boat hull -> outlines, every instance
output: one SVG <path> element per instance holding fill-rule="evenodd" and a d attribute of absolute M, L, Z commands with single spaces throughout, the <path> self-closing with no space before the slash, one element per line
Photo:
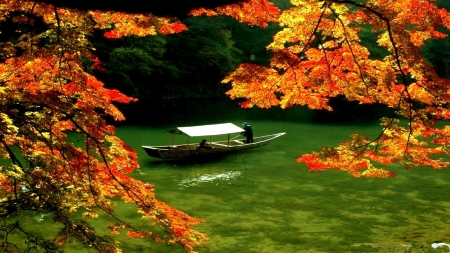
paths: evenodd
<path fill-rule="evenodd" d="M 245 143 L 244 139 L 225 141 L 211 142 L 213 143 L 208 144 L 209 148 L 198 148 L 198 144 L 185 144 L 169 146 L 142 146 L 148 155 L 152 157 L 164 159 L 175 159 L 195 157 L 202 156 L 210 156 L 218 154 L 223 154 L 257 148 L 267 145 L 273 140 L 285 134 L 286 133 L 277 133 L 277 134 L 255 137 L 253 143 Z"/>

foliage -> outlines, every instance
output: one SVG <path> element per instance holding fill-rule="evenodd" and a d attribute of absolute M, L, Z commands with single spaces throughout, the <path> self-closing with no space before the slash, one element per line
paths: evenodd
<path fill-rule="evenodd" d="M 104 212 L 116 221 L 108 227 L 114 235 L 122 228 L 128 236 L 180 244 L 190 251 L 197 245 L 207 242 L 206 236 L 190 227 L 202 222 L 156 199 L 152 185 L 133 179 L 129 174 L 138 167 L 136 152 L 114 135 L 115 128 L 107 122 L 124 120 L 124 117 L 114 104 L 137 101 L 113 89 L 108 89 L 85 68 L 88 61 L 91 69 L 104 70 L 104 66 L 94 54 L 95 50 L 86 38 L 96 29 L 107 29 L 106 37 L 115 38 L 130 34 L 141 36 L 178 32 L 187 29 L 185 25 L 170 19 L 141 14 L 128 14 L 106 11 L 86 11 L 64 8 L 37 2 L 17 0 L 3 0 L 0 6 L 1 33 L 0 94 L 0 157 L 5 160 L 0 167 L 0 209 L 4 218 L 0 226 L 2 240 L 0 248 L 4 252 L 27 251 L 29 246 L 13 241 L 14 234 L 21 234 L 35 247 L 47 252 L 56 251 L 68 241 L 75 241 L 102 252 L 120 252 L 119 243 L 111 236 L 100 234 L 86 221 Z M 61 229 L 56 234 L 42 235 L 33 233 L 22 220 L 13 218 L 41 214 L 49 214 Z M 137 213 L 152 230 L 139 228 L 125 222 L 114 215 L 114 206 L 118 198 L 137 205 Z M 116 52 L 117 59 L 124 54 L 141 54 L 130 49 Z M 82 143 L 76 143 L 67 133 L 75 133 Z M 143 58 L 142 62 L 149 63 L 151 59 Z M 152 71 L 147 66 L 143 71 Z"/>
<path fill-rule="evenodd" d="M 90 39 L 96 49 L 96 53 L 101 61 L 105 63 L 107 72 L 96 72 L 95 75 L 104 82 L 106 86 L 116 88 L 127 94 L 137 98 L 142 102 L 154 101 L 159 104 L 162 98 L 224 97 L 225 87 L 219 84 L 226 74 L 236 68 L 242 60 L 242 52 L 236 47 L 230 29 L 237 21 L 223 17 L 191 17 L 182 21 L 189 29 L 184 32 L 167 36 L 160 35 L 144 37 L 125 37 L 113 40 L 105 38 L 97 31 Z"/>
<path fill-rule="evenodd" d="M 224 21 L 224 17 L 215 17 L 209 18 L 203 17 L 187 18 L 184 22 L 189 28 L 189 31 L 168 36 L 167 50 L 164 56 L 164 61 L 178 71 L 176 76 L 168 79 L 166 74 L 162 82 L 166 88 L 172 87 L 179 92 L 176 93 L 186 96 L 217 97 L 224 93 L 225 91 L 220 84 L 221 79 L 229 72 L 236 68 L 241 61 L 242 57 L 242 52 L 234 44 L 230 30 L 228 28 L 228 23 Z M 165 94 L 172 95 L 178 95 L 168 90 Z"/>
<path fill-rule="evenodd" d="M 178 33 L 188 28 L 176 20 L 145 14 L 128 14 L 111 11 L 92 11 L 61 8 L 54 5 L 22 0 L 2 0 L 0 7 L 1 35 L 0 91 L 2 95 L 0 110 L 0 156 L 8 162 L 0 167 L 0 194 L 4 215 L 26 216 L 31 213 L 49 213 L 62 229 L 49 240 L 27 231 L 26 225 L 15 219 L 5 219 L 0 226 L 4 240 L 0 246 L 3 251 L 28 250 L 8 239 L 12 233 L 21 233 L 44 251 L 56 251 L 70 239 L 102 252 L 119 252 L 120 248 L 114 237 L 101 235 L 86 221 L 103 211 L 117 221 L 108 227 L 114 235 L 124 228 L 128 236 L 181 244 L 189 251 L 208 240 L 205 235 L 190 227 L 202 222 L 156 199 L 152 186 L 134 179 L 128 174 L 138 167 L 136 152 L 115 136 L 110 120 L 125 120 L 115 104 L 137 101 L 113 89 L 107 89 L 90 71 L 104 71 L 105 67 L 94 54 L 95 50 L 87 39 L 95 29 L 104 29 L 106 38 L 117 39 L 127 35 L 143 36 Z M 434 168 L 444 168 L 449 164 L 435 156 L 449 153 L 450 127 L 439 127 L 440 121 L 449 119 L 449 80 L 440 77 L 424 59 L 420 49 L 428 39 L 441 39 L 446 36 L 437 27 L 450 28 L 450 16 L 445 9 L 438 9 L 433 0 L 370 1 L 313 0 L 291 1 L 293 6 L 281 14 L 275 5 L 264 0 L 250 0 L 210 10 L 201 8 L 190 12 L 195 16 L 227 15 L 247 24 L 267 27 L 270 21 L 285 27 L 274 36 L 274 41 L 267 47 L 274 53 L 269 67 L 245 63 L 223 80 L 234 86 L 227 94 L 232 98 L 246 98 L 243 107 L 261 107 L 307 105 L 313 109 L 333 110 L 328 104 L 329 98 L 341 96 L 363 104 L 383 104 L 394 109 L 395 115 L 380 119 L 384 129 L 375 140 L 357 134 L 337 147 L 325 147 L 321 151 L 303 155 L 298 161 L 306 163 L 311 170 L 336 169 L 345 170 L 355 176 L 383 177 L 394 176 L 391 172 L 376 167 L 378 163 L 402 163 L 407 166 L 428 165 Z M 156 224 L 159 230 L 140 229 L 114 215 L 114 201 L 119 198 L 134 204 L 145 222 Z M 130 55 L 148 66 L 138 66 L 140 73 L 153 74 L 160 61 L 149 56 L 147 51 L 131 47 L 116 50 L 113 55 L 113 67 Z M 222 40 L 223 49 L 207 41 L 201 51 L 212 65 L 219 64 L 233 54 L 232 50 L 216 56 L 219 52 L 232 47 L 229 31 L 217 31 Z M 388 55 L 371 57 L 371 52 L 361 41 L 361 30 L 368 28 L 378 34 L 377 45 L 386 48 Z M 76 144 L 66 135 L 73 131 L 82 141 L 81 145 Z M 127 65 L 117 71 L 131 76 Z M 80 219 L 75 212 L 83 213 Z"/>
<path fill-rule="evenodd" d="M 225 15 L 230 16 L 239 21 L 250 25 L 254 25 L 259 26 L 264 28 L 268 26 L 269 22 L 276 22 L 279 15 L 279 8 L 274 4 L 270 2 L 263 0 L 249 0 L 234 4 L 230 4 L 225 6 L 219 6 L 214 10 L 210 10 L 202 8 L 195 9 L 190 12 L 190 15 L 195 16 L 199 16 L 204 14 L 208 16 Z"/>
<path fill-rule="evenodd" d="M 274 54 L 268 67 L 245 63 L 225 78 L 223 82 L 232 84 L 232 89 L 226 93 L 233 99 L 242 98 L 246 100 L 240 104 L 245 108 L 256 106 L 263 108 L 278 106 L 285 108 L 297 105 L 307 105 L 310 109 L 333 110 L 329 103 L 330 98 L 340 97 L 363 104 L 381 104 L 393 109 L 394 113 L 381 119 L 381 124 L 384 128 L 377 138 L 373 139 L 355 134 L 352 139 L 341 144 L 337 147 L 325 147 L 320 151 L 302 155 L 297 161 L 304 162 L 312 170 L 339 169 L 358 177 L 364 176 L 375 177 L 394 177 L 393 173 L 377 167 L 381 164 L 400 163 L 408 167 L 424 165 L 438 169 L 447 167 L 448 163 L 441 158 L 450 153 L 449 146 L 450 128 L 439 122 L 450 119 L 450 98 L 448 94 L 450 80 L 440 77 L 424 58 L 421 48 L 428 39 L 442 39 L 446 37 L 441 28 L 450 29 L 450 16 L 446 9 L 437 7 L 434 0 L 412 0 L 390 1 L 381 0 L 353 1 L 332 0 L 328 1 L 307 0 L 301 1 L 292 0 L 293 7 L 283 11 L 277 22 L 284 28 L 274 36 L 273 42 L 267 47 Z M 362 41 L 362 37 L 367 34 L 367 28 L 377 35 L 377 48 Z M 379 47 L 385 48 L 380 52 Z"/>
<path fill-rule="evenodd" d="M 106 50 L 101 53 L 107 56 L 101 61 L 105 62 L 107 72 L 103 73 L 96 74 L 103 80 L 107 86 L 119 89 L 126 94 L 131 95 L 141 100 L 149 97 L 148 93 L 155 92 L 153 88 L 158 82 L 155 76 L 176 71 L 171 69 L 174 68 L 165 62 L 163 58 L 166 49 L 167 39 L 163 36 L 156 35 L 142 38 L 136 37 L 124 37 L 117 41 L 110 42 L 108 46 L 105 46 Z"/>

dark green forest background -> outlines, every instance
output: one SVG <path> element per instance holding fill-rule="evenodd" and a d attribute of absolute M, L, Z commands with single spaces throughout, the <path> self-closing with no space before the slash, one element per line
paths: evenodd
<path fill-rule="evenodd" d="M 217 17 L 188 17 L 181 21 L 188 26 L 189 30 L 181 33 L 167 36 L 161 35 L 145 37 L 127 37 L 115 40 L 107 39 L 103 36 L 104 31 L 97 31 L 91 39 L 101 61 L 105 63 L 107 71 L 93 73 L 110 88 L 116 88 L 128 95 L 138 98 L 139 102 L 120 107 L 128 117 L 128 123 L 138 123 L 142 117 L 132 117 L 139 112 L 146 111 L 150 108 L 154 110 L 164 110 L 166 104 L 172 104 L 176 101 L 199 99 L 229 100 L 224 93 L 231 87 L 221 82 L 225 75 L 236 68 L 240 63 L 249 62 L 266 65 L 270 62 L 271 54 L 265 47 L 272 41 L 272 36 L 281 28 L 275 24 L 271 24 L 265 29 L 257 27 L 252 27 L 225 16 Z M 321 122 L 330 122 L 348 120 L 365 120 L 378 118 L 386 110 L 381 105 L 359 105 L 355 102 L 347 102 L 344 98 L 338 97 L 331 100 L 334 112 L 317 111 L 313 113 L 313 120 Z M 430 64 L 434 66 L 440 76 L 450 77 L 450 38 L 442 40 L 430 40 L 421 48 Z M 386 49 L 377 46 L 376 42 L 377 34 L 368 26 L 362 28 L 360 34 L 364 44 L 369 48 L 372 57 L 381 59 L 387 54 Z M 282 9 L 290 8 L 289 0 L 271 0 Z M 439 5 L 450 10 L 450 1 L 440 0 Z"/>

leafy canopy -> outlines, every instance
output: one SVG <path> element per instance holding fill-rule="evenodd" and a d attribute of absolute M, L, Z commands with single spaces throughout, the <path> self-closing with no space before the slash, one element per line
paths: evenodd
<path fill-rule="evenodd" d="M 143 36 L 181 32 L 187 28 L 180 22 L 147 14 L 128 14 L 110 11 L 93 11 L 62 8 L 49 4 L 20 0 L 1 0 L 0 12 L 1 27 L 0 70 L 0 156 L 8 162 L 0 167 L 0 187 L 1 205 L 5 215 L 44 212 L 51 214 L 62 229 L 49 240 L 44 239 L 26 229 L 25 225 L 17 219 L 6 219 L 0 228 L 7 240 L 0 247 L 8 251 L 27 250 L 7 238 L 13 231 L 22 233 L 34 243 L 48 251 L 56 251 L 69 240 L 75 240 L 103 252 L 117 252 L 121 249 L 113 237 L 99 235 L 85 219 L 102 212 L 112 216 L 117 221 L 108 227 L 116 234 L 121 228 L 126 229 L 129 236 L 181 244 L 190 252 L 194 246 L 207 242 L 206 236 L 190 227 L 202 221 L 172 208 L 156 199 L 152 186 L 131 178 L 128 174 L 138 167 L 136 152 L 114 135 L 114 127 L 108 123 L 109 119 L 124 120 L 123 116 L 113 103 L 128 103 L 135 100 L 113 89 L 107 89 L 82 64 L 91 61 L 91 68 L 104 69 L 86 37 L 96 28 L 107 30 L 105 37 L 118 38 L 127 35 Z M 399 162 L 407 166 L 428 165 L 438 169 L 449 165 L 435 156 L 449 153 L 449 126 L 438 127 L 440 121 L 450 118 L 448 79 L 441 78 L 423 59 L 420 48 L 426 40 L 444 38 L 438 27 L 450 28 L 450 16 L 445 9 L 439 9 L 433 0 L 365 1 L 331 0 L 292 0 L 281 15 L 275 5 L 263 0 L 251 0 L 210 10 L 202 8 L 192 11 L 192 15 L 228 15 L 242 22 L 263 27 L 270 22 L 277 22 L 284 28 L 274 36 L 274 40 L 267 48 L 274 53 L 269 67 L 245 63 L 228 75 L 224 82 L 233 84 L 228 94 L 232 98 L 245 98 L 244 107 L 263 107 L 305 105 L 313 109 L 333 110 L 328 104 L 329 97 L 343 96 L 350 101 L 385 104 L 395 110 L 395 115 L 380 120 L 385 130 L 375 139 L 355 134 L 352 139 L 337 146 L 304 155 L 297 160 L 306 163 L 312 170 L 335 169 L 345 170 L 356 176 L 394 176 L 391 172 L 375 168 L 375 164 Z M 151 224 L 156 224 L 161 230 L 139 229 L 115 216 L 113 200 L 118 197 L 136 205 L 139 214 Z M 359 30 L 368 25 L 379 35 L 377 41 L 379 46 L 386 48 L 388 55 L 382 59 L 374 58 L 360 40 Z M 82 145 L 77 145 L 67 136 L 68 132 L 76 132 L 83 140 Z M 82 219 L 74 215 L 77 210 L 83 213 Z M 406 126 L 398 119 L 406 119 Z"/>
<path fill-rule="evenodd" d="M 320 151 L 302 155 L 297 161 L 305 163 L 312 170 L 337 169 L 347 171 L 355 176 L 386 177 L 395 175 L 390 172 L 377 168 L 377 164 L 401 163 L 408 167 L 424 165 L 439 169 L 447 167 L 449 163 L 439 158 L 439 154 L 449 154 L 450 127 L 441 125 L 441 121 L 450 119 L 449 79 L 441 78 L 425 60 L 420 49 L 428 39 L 441 39 L 447 36 L 439 28 L 450 29 L 450 16 L 446 9 L 436 7 L 435 0 L 404 0 L 394 1 L 378 0 L 358 1 L 336 0 L 319 1 L 315 0 L 291 0 L 294 6 L 284 11 L 278 20 L 283 29 L 274 36 L 274 41 L 266 48 L 274 53 L 269 68 L 252 64 L 243 64 L 236 70 L 227 76 L 223 82 L 232 84 L 232 88 L 227 94 L 232 98 L 244 98 L 243 107 L 248 108 L 255 106 L 266 108 L 277 106 L 286 108 L 297 105 L 305 105 L 312 109 L 332 110 L 328 103 L 330 98 L 342 96 L 351 101 L 357 101 L 361 104 L 382 104 L 394 109 L 395 113 L 380 120 L 384 130 L 374 139 L 356 134 L 348 141 L 342 143 L 337 147 L 325 147 Z M 371 27 L 372 32 L 379 34 L 376 41 L 379 46 L 385 48 L 387 55 L 380 57 L 371 57 L 370 52 L 361 40 L 359 31 Z"/>
<path fill-rule="evenodd" d="M 116 221 L 108 227 L 114 235 L 119 233 L 119 229 L 125 229 L 128 236 L 155 240 L 159 242 L 178 243 L 191 252 L 195 246 L 207 242 L 206 235 L 191 228 L 202 221 L 173 208 L 156 199 L 152 185 L 134 179 L 128 174 L 139 167 L 136 152 L 114 135 L 115 129 L 109 122 L 125 119 L 114 103 L 129 103 L 137 100 L 127 96 L 114 89 L 108 89 L 94 76 L 90 74 L 91 69 L 105 70 L 103 65 L 95 55 L 95 50 L 87 39 L 96 29 L 106 30 L 104 36 L 108 38 L 119 38 L 126 35 L 144 36 L 175 33 L 186 30 L 186 26 L 172 18 L 163 18 L 148 14 L 133 14 L 110 11 L 82 10 L 64 8 L 39 2 L 19 0 L 1 0 L 0 5 L 0 94 L 0 157 L 4 160 L 0 168 L 0 211 L 3 216 L 25 217 L 29 215 L 45 213 L 51 215 L 61 229 L 48 240 L 29 230 L 23 220 L 10 217 L 0 224 L 0 231 L 3 241 L 0 245 L 2 251 L 26 251 L 37 246 L 47 252 L 60 251 L 60 247 L 68 241 L 76 241 L 102 252 L 120 252 L 119 244 L 114 237 L 101 235 L 85 220 L 103 213 L 111 217 Z M 139 228 L 125 222 L 114 215 L 114 203 L 117 198 L 136 205 L 138 213 L 152 230 Z M 15 233 L 22 234 L 32 244 L 21 244 L 11 239 Z M 75 133 L 82 141 L 80 146 L 68 137 L 68 133 Z M 133 51 L 123 51 L 116 54 L 140 54 Z"/>

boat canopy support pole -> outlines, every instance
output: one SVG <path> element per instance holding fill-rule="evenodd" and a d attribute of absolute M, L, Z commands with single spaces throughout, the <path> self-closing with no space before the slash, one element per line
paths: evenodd
<path fill-rule="evenodd" d="M 228 148 L 230 145 L 230 134 L 228 134 Z"/>

